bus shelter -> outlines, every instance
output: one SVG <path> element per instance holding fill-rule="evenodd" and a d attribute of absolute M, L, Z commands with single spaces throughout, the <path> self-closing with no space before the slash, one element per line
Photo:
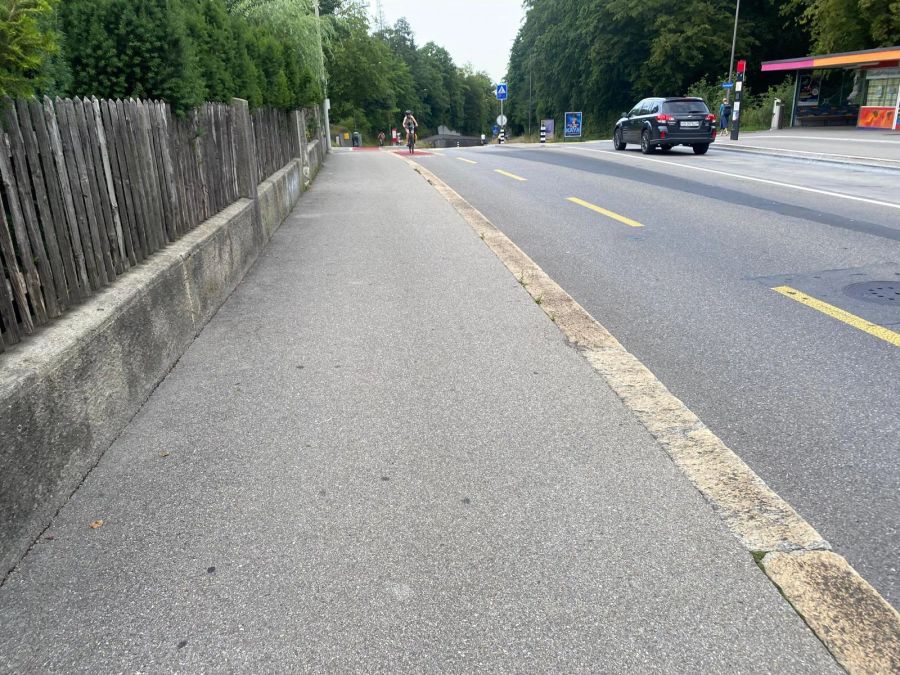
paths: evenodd
<path fill-rule="evenodd" d="M 790 126 L 818 126 L 842 124 L 865 128 L 900 129 L 900 46 L 796 58 L 763 62 L 762 72 L 795 71 L 796 81 Z"/>

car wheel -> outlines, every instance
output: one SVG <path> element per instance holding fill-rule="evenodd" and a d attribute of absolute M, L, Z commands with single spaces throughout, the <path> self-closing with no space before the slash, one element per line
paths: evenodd
<path fill-rule="evenodd" d="M 650 138 L 650 131 L 646 129 L 641 133 L 641 152 L 644 154 L 650 154 L 654 151 L 654 147 L 651 143 Z"/>
<path fill-rule="evenodd" d="M 613 143 L 615 150 L 620 151 L 625 150 L 626 144 L 622 139 L 622 135 L 621 128 L 616 128 L 614 132 Z"/>
<path fill-rule="evenodd" d="M 692 146 L 694 153 L 698 155 L 702 155 L 706 153 L 709 148 L 709 144 L 703 143 L 705 144 L 696 144 Z"/>

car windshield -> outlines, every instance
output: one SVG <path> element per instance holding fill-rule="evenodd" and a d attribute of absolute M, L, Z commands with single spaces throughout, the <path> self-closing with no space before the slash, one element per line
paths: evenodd
<path fill-rule="evenodd" d="M 665 112 L 677 114 L 698 113 L 706 114 L 709 112 L 705 103 L 700 100 L 686 100 L 684 101 L 670 101 L 664 103 Z"/>

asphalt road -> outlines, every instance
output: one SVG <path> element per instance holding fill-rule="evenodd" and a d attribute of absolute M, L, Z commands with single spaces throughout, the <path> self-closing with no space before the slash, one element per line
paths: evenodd
<path fill-rule="evenodd" d="M 772 487 L 820 531 L 889 601 L 898 606 L 897 542 L 900 517 L 900 346 L 889 342 L 900 330 L 900 202 L 894 189 L 900 172 L 712 150 L 705 156 L 694 156 L 687 148 L 649 158 L 631 150 L 616 154 L 606 142 L 564 146 L 510 146 L 446 150 L 419 159 L 505 232 L 648 367 Z M 862 330 L 867 322 L 890 329 L 879 335 Z M 791 297 L 772 290 L 783 285 L 802 292 Z"/>

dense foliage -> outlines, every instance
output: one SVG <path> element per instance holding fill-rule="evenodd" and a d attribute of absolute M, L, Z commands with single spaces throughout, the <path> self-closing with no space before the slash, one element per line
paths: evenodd
<path fill-rule="evenodd" d="M 402 110 L 412 108 L 426 132 L 443 125 L 469 133 L 480 133 L 487 128 L 492 114 L 491 81 L 485 74 L 457 67 L 446 50 L 432 43 L 417 47 L 410 24 L 401 19 L 395 26 L 373 33 L 366 8 L 361 0 L 320 0 L 318 17 L 314 0 L 0 0 L 0 94 L 27 95 L 34 93 L 111 98 L 139 97 L 166 100 L 182 112 L 205 100 L 226 101 L 234 97 L 246 98 L 254 106 L 297 107 L 323 101 L 327 86 L 335 120 L 370 135 L 399 125 Z"/>
<path fill-rule="evenodd" d="M 558 116 L 567 110 L 584 110 L 587 129 L 607 133 L 612 119 L 641 98 L 652 95 L 682 95 L 702 81 L 723 82 L 728 73 L 735 5 L 734 0 L 641 0 L 525 0 L 526 18 L 513 45 L 508 73 L 511 92 L 510 115 L 514 129 L 521 130 L 527 125 L 529 110 L 528 88 L 532 90 L 531 117 Z M 896 0 L 744 0 L 741 5 L 736 58 L 748 59 L 750 88 L 760 91 L 781 81 L 760 77 L 760 61 L 834 51 L 850 51 L 900 43 L 900 3 Z"/>
<path fill-rule="evenodd" d="M 51 29 L 55 0 L 0 0 L 0 94 L 19 96 L 30 95 L 45 82 L 48 64 L 57 50 L 55 35 Z"/>
<path fill-rule="evenodd" d="M 188 109 L 205 100 L 228 100 L 235 96 L 248 99 L 253 106 L 297 107 L 322 97 L 314 64 L 298 56 L 297 45 L 300 39 L 290 34 L 289 27 L 279 30 L 275 25 L 254 18 L 261 8 L 227 5 L 225 0 L 62 0 L 59 15 L 62 46 L 72 76 L 65 93 L 112 98 L 135 97 L 166 99 L 178 109 Z"/>
<path fill-rule="evenodd" d="M 485 74 L 476 72 L 470 67 L 458 68 L 445 49 L 431 42 L 418 48 L 411 27 L 405 19 L 398 20 L 395 25 L 371 34 L 366 14 L 361 7 L 348 3 L 335 16 L 333 37 L 330 44 L 328 64 L 330 93 L 334 119 L 367 134 L 399 126 L 401 110 L 412 109 L 424 132 L 435 131 L 442 125 L 469 134 L 480 134 L 488 129 L 494 108 L 491 79 Z"/>

